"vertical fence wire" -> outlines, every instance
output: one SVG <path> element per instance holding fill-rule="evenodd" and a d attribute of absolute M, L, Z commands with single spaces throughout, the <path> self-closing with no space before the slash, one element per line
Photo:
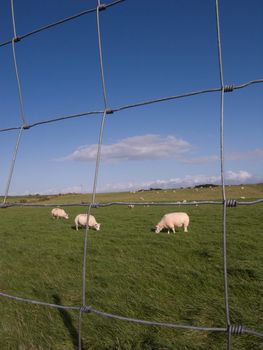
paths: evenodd
<path fill-rule="evenodd" d="M 14 4 L 13 0 L 11 0 L 11 10 L 12 22 L 13 30 L 14 38 L 17 38 L 16 28 L 15 13 L 14 8 Z"/>
<path fill-rule="evenodd" d="M 107 98 L 105 82 L 104 70 L 103 59 L 102 48 L 101 39 L 100 20 L 100 13 L 101 9 L 103 9 L 102 5 L 100 4 L 100 0 L 98 0 L 98 4 L 96 13 L 97 25 L 98 46 L 99 52 L 99 59 L 101 76 L 101 80 L 103 93 L 104 105 L 105 110 L 106 110 L 108 105 L 107 102 Z"/>
<path fill-rule="evenodd" d="M 15 15 L 13 0 L 11 0 L 11 1 L 12 23 L 14 36 L 12 40 L 12 48 L 13 60 L 15 69 L 16 79 L 18 90 L 19 97 L 20 111 L 20 116 L 24 125 L 26 124 L 24 112 L 24 106 L 23 102 L 21 85 L 19 75 L 17 64 L 16 56 L 15 43 L 17 36 L 16 30 Z M 23 126 L 21 126 L 18 135 L 10 167 L 9 175 L 8 175 L 6 187 L 4 195 L 3 204 L 5 204 L 6 203 L 9 192 L 10 187 L 15 165 L 20 144 L 22 134 L 23 130 Z"/>
<path fill-rule="evenodd" d="M 13 174 L 15 165 L 18 152 L 20 144 L 22 134 L 23 130 L 23 128 L 22 127 L 19 131 L 18 135 L 17 140 L 13 154 L 13 155 L 10 168 L 5 191 L 4 195 L 3 204 L 5 204 L 6 203 L 9 192 L 11 181 Z"/>
<path fill-rule="evenodd" d="M 100 67 L 102 88 L 104 104 L 104 112 L 101 120 L 98 143 L 96 161 L 94 178 L 92 194 L 92 199 L 87 211 L 87 224 L 85 232 L 84 246 L 83 251 L 83 258 L 82 289 L 82 307 L 85 308 L 86 304 L 86 281 L 87 259 L 88 240 L 89 224 L 89 220 L 91 213 L 91 208 L 95 201 L 97 189 L 97 185 L 99 173 L 100 162 L 101 158 L 101 150 L 102 146 L 103 134 L 105 123 L 107 107 L 107 98 L 105 82 L 103 60 L 102 47 L 101 42 L 100 19 L 100 14 L 101 7 L 100 0 L 98 0 L 96 15 L 97 31 L 98 40 L 99 60 Z M 82 348 L 81 334 L 82 326 L 82 311 L 80 308 L 79 317 L 78 342 L 78 349 L 81 350 Z"/>
<path fill-rule="evenodd" d="M 15 69 L 17 85 L 19 97 L 20 107 L 20 116 L 24 125 L 26 124 L 24 109 L 24 105 L 23 101 L 21 85 L 19 73 L 17 64 L 16 53 L 15 44 L 18 40 L 16 30 L 15 18 L 15 14 L 13 0 L 11 0 L 12 19 L 13 29 L 14 36 L 12 40 L 12 46 L 13 60 Z"/>
<path fill-rule="evenodd" d="M 219 5 L 218 0 L 215 0 L 216 10 L 216 18 L 217 38 L 218 54 L 218 58 L 220 78 L 221 91 L 220 96 L 220 160 L 221 180 L 222 194 L 223 202 L 222 225 L 223 254 L 224 285 L 224 297 L 227 328 L 230 329 L 230 317 L 229 306 L 228 285 L 227 262 L 227 234 L 226 221 L 227 217 L 226 208 L 226 202 L 225 179 L 225 171 L 224 148 L 224 95 L 225 91 L 224 90 L 223 67 L 222 52 L 221 37 L 220 26 Z M 228 331 L 227 348 L 229 350 L 231 350 L 231 343 L 232 337 L 231 332 Z"/>

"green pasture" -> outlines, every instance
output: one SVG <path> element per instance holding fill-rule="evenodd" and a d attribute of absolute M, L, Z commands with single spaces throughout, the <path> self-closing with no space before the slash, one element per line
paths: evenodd
<path fill-rule="evenodd" d="M 137 202 L 142 203 L 148 201 L 164 201 L 168 202 L 172 201 L 213 200 L 222 200 L 222 190 L 220 185 L 216 187 L 212 187 L 172 189 L 151 191 L 124 192 L 118 193 L 114 192 L 110 193 L 97 193 L 96 198 L 96 202 L 107 202 L 122 201 Z M 43 203 L 48 204 L 52 203 L 56 204 L 63 203 L 86 203 L 91 201 L 92 196 L 89 194 L 79 194 L 72 193 L 68 194 L 46 195 L 35 195 L 25 196 L 9 197 L 8 202 L 26 203 L 24 204 L 33 203 L 38 204 Z M 257 184 L 253 185 L 246 185 L 226 186 L 225 190 L 226 192 L 226 196 L 230 199 L 235 199 L 241 201 L 246 201 L 250 199 L 254 199 L 263 198 L 263 184 Z M 0 195 L 0 199 L 3 200 L 3 199 Z"/>
<path fill-rule="evenodd" d="M 136 206 L 132 210 L 120 205 L 92 209 L 92 213 L 101 224 L 101 231 L 89 230 L 87 252 L 87 304 L 98 310 L 123 316 L 153 321 L 211 327 L 226 327 L 224 299 L 222 241 L 222 205 L 198 205 L 187 206 Z M 8 294 L 56 304 L 81 306 L 82 284 L 82 269 L 84 230 L 74 231 L 74 219 L 77 214 L 86 211 L 83 207 L 73 206 L 65 208 L 70 216 L 69 220 L 57 220 L 50 217 L 51 207 L 13 207 L 0 209 L 0 291 Z M 228 274 L 231 322 L 263 333 L 263 202 L 255 205 L 241 205 L 234 208 L 227 208 Z M 0 350 L 77 350 L 78 312 L 60 310 L 14 301 L 0 296 Z M 226 349 L 226 334 L 220 333 L 186 331 L 141 325 L 105 318 L 91 313 L 83 315 L 82 337 L 83 349 L 159 350 L 182 349 Z M 124 200 L 128 201 L 169 200 L 182 200 L 220 199 L 220 188 L 195 190 L 190 189 L 170 191 L 97 195 L 98 201 Z M 189 233 L 185 233 L 180 228 L 176 234 L 154 233 L 153 229 L 163 214 L 173 211 L 186 211 L 190 217 Z M 263 350 L 263 337 L 241 335 L 233 337 L 233 350 Z M 71 194 L 39 199 L 39 196 L 8 199 L 12 201 L 33 201 L 58 203 L 89 200 L 83 196 Z M 262 197 L 262 185 L 243 189 L 239 186 L 232 189 L 230 197 L 240 200 L 241 196 L 249 200 Z"/>

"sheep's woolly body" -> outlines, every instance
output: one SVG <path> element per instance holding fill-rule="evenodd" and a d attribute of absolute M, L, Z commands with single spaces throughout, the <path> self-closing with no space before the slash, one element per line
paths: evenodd
<path fill-rule="evenodd" d="M 189 216 L 185 213 L 168 213 L 170 214 L 165 214 L 160 221 L 156 226 L 156 231 L 154 232 L 158 233 L 163 229 L 167 229 L 169 234 L 171 229 L 175 234 L 175 228 L 184 227 L 184 232 L 188 232 L 188 230 L 187 229 L 190 221 Z"/>
<path fill-rule="evenodd" d="M 57 220 L 59 218 L 63 218 L 67 219 L 69 218 L 68 214 L 62 209 L 60 208 L 53 208 L 51 212 L 51 215 L 55 218 L 56 216 Z"/>
<path fill-rule="evenodd" d="M 86 214 L 80 214 L 76 216 L 75 220 L 76 230 L 78 230 L 78 226 L 87 226 L 87 221 L 88 215 Z M 100 230 L 100 224 L 98 223 L 97 222 L 94 216 L 90 214 L 89 217 L 89 221 L 88 226 L 90 227 L 94 227 L 97 231 Z"/>

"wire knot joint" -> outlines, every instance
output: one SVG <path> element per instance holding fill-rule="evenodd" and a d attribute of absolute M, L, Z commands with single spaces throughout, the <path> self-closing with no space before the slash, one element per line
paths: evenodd
<path fill-rule="evenodd" d="M 90 313 L 92 309 L 92 307 L 88 305 L 84 306 L 83 305 L 80 309 L 81 312 L 84 313 Z"/>
<path fill-rule="evenodd" d="M 0 208 L 7 208 L 9 206 L 5 203 L 0 203 Z"/>
<path fill-rule="evenodd" d="M 12 40 L 15 42 L 17 42 L 21 41 L 21 38 L 20 37 L 16 37 Z"/>
<path fill-rule="evenodd" d="M 237 205 L 237 201 L 233 199 L 230 199 L 226 201 L 226 206 L 229 207 L 236 207 Z"/>
<path fill-rule="evenodd" d="M 98 203 L 94 203 L 90 206 L 93 208 L 99 208 L 99 204 Z"/>
<path fill-rule="evenodd" d="M 30 125 L 26 124 L 25 124 L 21 127 L 25 130 L 30 129 Z"/>
<path fill-rule="evenodd" d="M 224 90 L 223 88 L 224 92 L 232 92 L 234 89 L 234 85 L 228 85 L 224 86 Z"/>
<path fill-rule="evenodd" d="M 105 4 L 101 4 L 98 6 L 98 10 L 101 11 L 105 10 L 107 7 L 107 5 Z"/>
<path fill-rule="evenodd" d="M 114 112 L 114 110 L 110 109 L 106 109 L 105 112 L 107 114 L 113 114 Z"/>
<path fill-rule="evenodd" d="M 228 328 L 228 333 L 236 335 L 240 335 L 244 332 L 243 327 L 242 325 L 229 325 Z"/>

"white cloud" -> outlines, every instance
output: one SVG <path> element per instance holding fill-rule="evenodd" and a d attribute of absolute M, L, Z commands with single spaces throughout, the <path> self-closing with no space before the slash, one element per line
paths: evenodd
<path fill-rule="evenodd" d="M 233 181 L 241 182 L 245 182 L 252 178 L 252 174 L 248 173 L 247 171 L 241 170 L 237 172 L 231 171 L 227 171 L 225 175 L 226 180 Z"/>
<path fill-rule="evenodd" d="M 98 186 L 97 192 L 109 192 L 130 191 L 134 191 L 139 189 L 160 188 L 166 189 L 169 188 L 192 187 L 196 185 L 205 184 L 210 183 L 220 185 L 221 181 L 220 175 L 212 175 L 199 174 L 195 175 L 188 175 L 167 179 L 156 179 L 142 182 L 138 181 L 138 182 L 133 181 L 113 182 Z M 226 185 L 230 185 L 252 183 L 258 183 L 263 182 L 263 176 L 256 176 L 244 170 L 234 171 L 230 170 L 225 173 L 225 181 Z M 89 189 L 85 188 L 81 185 L 73 185 L 70 187 L 66 187 L 62 188 L 56 187 L 38 191 L 31 191 L 29 190 L 25 191 L 8 193 L 11 195 L 27 195 L 36 193 L 48 195 L 62 193 L 60 194 L 73 193 L 90 193 L 92 190 L 91 185 Z"/>
<path fill-rule="evenodd" d="M 159 160 L 172 158 L 186 164 L 206 164 L 220 161 L 220 155 L 219 154 L 206 155 L 198 157 L 190 157 L 190 151 L 194 151 L 195 147 L 185 140 L 170 136 L 163 137 L 155 134 L 145 134 L 147 135 L 142 135 L 125 138 L 115 143 L 109 144 L 102 144 L 101 149 L 101 160 L 110 162 L 115 161 L 142 160 Z M 84 145 L 79 147 L 69 155 L 59 159 L 59 160 L 82 161 L 94 161 L 97 156 L 98 144 L 92 144 L 90 145 Z M 240 152 L 226 153 L 224 158 L 228 161 L 235 161 L 249 159 L 263 158 L 263 149 L 255 149 L 255 150 L 244 152 Z"/>
<path fill-rule="evenodd" d="M 160 135 L 148 134 L 146 135 L 136 136 L 125 138 L 114 144 L 103 144 L 101 150 L 101 159 L 109 161 L 130 160 L 154 160 L 175 157 L 173 158 L 179 157 L 183 154 L 191 150 L 192 148 L 191 144 L 184 140 L 179 139 L 174 136 L 161 137 Z M 80 147 L 72 153 L 64 158 L 62 159 L 66 160 L 91 161 L 96 159 L 97 151 L 97 144 L 93 144 Z"/>
<path fill-rule="evenodd" d="M 160 179 L 144 182 L 114 183 L 110 183 L 103 186 L 99 189 L 100 192 L 119 191 L 128 191 L 141 189 L 156 188 L 169 188 L 188 187 L 192 187 L 196 185 L 209 183 L 218 185 L 221 183 L 221 179 L 220 175 L 217 176 L 213 175 L 196 174 L 198 175 L 186 175 L 186 176 L 167 179 Z M 243 170 L 241 170 L 236 172 L 232 171 L 227 171 L 225 174 L 225 183 L 235 185 L 233 184 L 248 183 L 253 183 L 262 181 L 262 179 L 257 178 L 248 172 Z"/>

